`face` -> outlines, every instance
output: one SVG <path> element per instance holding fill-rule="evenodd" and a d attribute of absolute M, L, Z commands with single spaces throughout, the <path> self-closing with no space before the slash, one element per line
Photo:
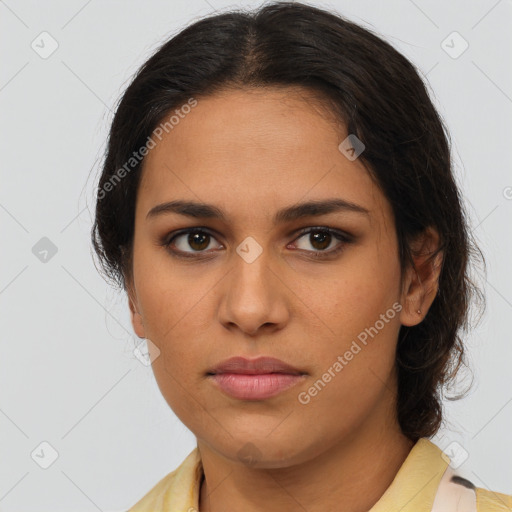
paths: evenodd
<path fill-rule="evenodd" d="M 160 390 L 173 411 L 204 445 L 234 461 L 252 443 L 266 467 L 285 466 L 307 460 L 365 430 L 394 422 L 395 352 L 400 323 L 411 325 L 420 321 L 413 318 L 418 305 L 407 306 L 410 280 L 400 290 L 400 261 L 391 206 L 358 159 L 350 160 L 338 147 L 347 136 L 303 90 L 233 90 L 202 99 L 147 154 L 136 204 L 132 283 L 129 292 L 133 326 L 137 334 L 150 340 L 160 351 L 152 365 Z M 290 378 L 289 387 L 267 398 L 241 398 L 225 392 L 208 372 L 231 356 L 277 358 L 297 369 L 302 376 Z M 211 205 L 215 210 L 189 208 L 181 213 L 169 207 L 149 215 L 156 206 L 175 200 Z M 340 202 L 336 208 L 296 208 L 305 203 L 335 201 Z"/>

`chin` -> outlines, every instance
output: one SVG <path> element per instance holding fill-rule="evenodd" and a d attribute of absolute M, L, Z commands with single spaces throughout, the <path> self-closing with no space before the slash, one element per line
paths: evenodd
<path fill-rule="evenodd" d="M 304 437 L 296 436 L 291 432 L 283 432 L 278 436 L 268 435 L 269 430 L 268 428 L 264 434 L 258 435 L 251 433 L 244 435 L 239 434 L 220 446 L 216 441 L 207 443 L 212 447 L 220 454 L 224 457 L 235 462 L 251 467 L 264 469 L 283 468 L 290 467 L 302 463 L 315 456 L 315 450 L 305 444 Z"/>

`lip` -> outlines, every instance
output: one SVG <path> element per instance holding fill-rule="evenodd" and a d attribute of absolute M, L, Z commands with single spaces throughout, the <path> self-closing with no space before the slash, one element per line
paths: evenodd
<path fill-rule="evenodd" d="M 216 366 L 207 373 L 212 374 L 227 373 L 251 375 L 275 373 L 285 374 L 300 375 L 304 373 L 281 360 L 275 358 L 262 356 L 255 359 L 249 359 L 238 356 L 227 359 Z"/>
<path fill-rule="evenodd" d="M 208 377 L 221 391 L 234 398 L 242 400 L 263 400 L 277 395 L 302 381 L 305 377 L 305 373 L 278 359 L 269 357 L 261 357 L 252 360 L 241 357 L 233 357 L 221 363 L 207 373 Z"/>

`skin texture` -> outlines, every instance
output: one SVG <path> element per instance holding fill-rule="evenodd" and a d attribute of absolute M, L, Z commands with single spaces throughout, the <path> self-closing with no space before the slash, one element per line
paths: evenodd
<path fill-rule="evenodd" d="M 425 257 L 439 242 L 433 229 L 415 242 L 417 270 L 407 269 L 401 290 L 398 248 L 391 206 L 358 159 L 350 161 L 337 147 L 347 136 L 303 89 L 245 89 L 224 91 L 198 100 L 198 105 L 167 134 L 146 157 L 136 207 L 132 277 L 129 282 L 129 302 L 135 333 L 152 341 L 161 350 L 152 367 L 161 392 L 177 416 L 196 435 L 205 473 L 200 495 L 200 511 L 243 510 L 247 512 L 304 509 L 312 512 L 338 509 L 341 503 L 345 512 L 368 511 L 388 487 L 414 444 L 401 433 L 395 416 L 396 384 L 395 351 L 400 326 L 420 323 L 436 295 L 440 263 L 428 264 Z M 277 357 L 307 374 L 299 384 L 270 399 L 258 401 L 235 400 L 217 389 L 206 374 L 214 365 L 236 354 L 251 358 L 263 355 Z M 396 302 L 403 307 L 308 404 L 300 404 L 298 394 L 309 389 L 349 348 L 360 333 L 374 324 Z M 300 202 L 330 198 L 347 199 L 369 210 L 369 216 L 344 211 L 272 225 L 274 212 Z M 179 199 L 210 203 L 225 211 L 226 219 L 193 219 L 172 212 L 147 220 L 147 212 L 159 203 Z M 161 244 L 176 230 L 203 226 L 212 236 L 203 244 L 190 245 L 185 234 L 173 246 L 196 257 L 182 260 Z M 350 244 L 331 238 L 323 246 L 299 229 L 319 226 L 341 230 L 355 237 Z M 250 264 L 238 255 L 236 247 L 249 235 L 262 247 L 262 254 Z M 331 250 L 343 244 L 341 252 L 323 260 L 312 253 Z M 252 464 L 244 463 L 238 452 L 251 449 L 255 455 Z"/>

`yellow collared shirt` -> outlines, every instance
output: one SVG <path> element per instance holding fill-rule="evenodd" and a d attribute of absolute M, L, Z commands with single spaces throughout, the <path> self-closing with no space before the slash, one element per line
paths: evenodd
<path fill-rule="evenodd" d="M 416 443 L 403 463 L 391 484 L 369 512 L 431 512 L 440 481 L 449 464 L 449 460 L 439 447 L 426 438 L 421 438 Z M 127 512 L 198 512 L 200 484 L 204 472 L 197 446 L 185 459 L 178 468 L 164 477 L 142 498 Z M 475 487 L 477 512 L 512 512 L 512 496 Z"/>

